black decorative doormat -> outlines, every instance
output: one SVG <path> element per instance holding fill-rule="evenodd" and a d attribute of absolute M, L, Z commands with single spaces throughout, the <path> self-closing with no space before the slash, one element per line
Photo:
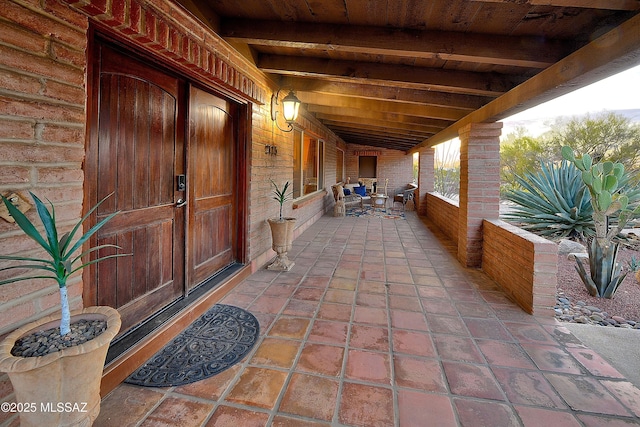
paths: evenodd
<path fill-rule="evenodd" d="M 259 322 L 251 313 L 237 307 L 217 303 L 125 380 L 126 383 L 151 387 L 165 387 L 183 385 L 205 379 L 217 374 L 239 362 L 253 347 L 259 337 Z"/>

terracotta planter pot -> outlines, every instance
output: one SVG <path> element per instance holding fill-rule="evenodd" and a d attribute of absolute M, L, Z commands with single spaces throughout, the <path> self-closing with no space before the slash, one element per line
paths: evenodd
<path fill-rule="evenodd" d="M 635 272 L 635 277 L 637 282 L 640 283 L 640 270 L 636 271 Z"/>
<path fill-rule="evenodd" d="M 83 319 L 103 319 L 107 321 L 107 329 L 99 336 L 83 344 L 40 357 L 16 357 L 10 354 L 16 340 L 37 330 L 45 330 L 59 325 L 59 316 L 50 316 L 24 326 L 11 333 L 0 344 L 0 371 L 7 372 L 13 386 L 17 401 L 29 411 L 20 411 L 20 423 L 21 427 L 32 426 L 90 426 L 99 414 L 100 408 L 100 386 L 104 364 L 109 344 L 118 332 L 121 325 L 120 316 L 117 310 L 109 307 L 88 307 L 81 311 L 72 313 L 71 322 Z"/>
<path fill-rule="evenodd" d="M 282 220 L 278 219 L 267 219 L 271 229 L 272 239 L 272 248 L 277 254 L 277 256 L 273 263 L 266 267 L 270 270 L 289 271 L 296 264 L 287 258 L 287 253 L 292 247 L 293 236 L 296 220 L 295 218 L 283 218 Z"/>

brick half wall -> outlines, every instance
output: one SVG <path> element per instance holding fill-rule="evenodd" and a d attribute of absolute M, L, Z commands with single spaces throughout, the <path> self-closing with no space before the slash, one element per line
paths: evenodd
<path fill-rule="evenodd" d="M 458 227 L 459 209 L 458 204 L 454 201 L 434 193 L 426 193 L 426 217 L 430 220 L 449 238 L 455 243 L 457 244 L 458 240 Z"/>
<path fill-rule="evenodd" d="M 527 313 L 544 316 L 553 316 L 557 282 L 558 256 L 557 244 L 543 238 L 499 220 L 483 220 L 483 247 L 482 270 L 502 287 L 505 292 L 510 295 Z"/>

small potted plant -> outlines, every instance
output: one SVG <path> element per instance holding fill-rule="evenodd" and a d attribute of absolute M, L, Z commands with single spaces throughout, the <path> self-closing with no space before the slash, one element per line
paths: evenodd
<path fill-rule="evenodd" d="M 272 218 L 268 219 L 272 236 L 272 248 L 277 255 L 274 261 L 267 267 L 269 270 L 284 271 L 289 271 L 293 267 L 295 263 L 287 258 L 287 252 L 292 248 L 293 235 L 296 219 L 289 217 L 283 217 L 283 206 L 286 201 L 290 199 L 292 192 L 288 192 L 290 184 L 288 181 L 280 189 L 272 179 L 270 184 L 274 187 L 273 194 L 273 199 L 277 201 L 279 205 L 279 218 Z"/>
<path fill-rule="evenodd" d="M 59 235 L 53 204 L 50 211 L 38 197 L 31 193 L 37 213 L 44 229 L 44 234 L 40 234 L 35 225 L 3 195 L 2 200 L 17 225 L 45 251 L 42 257 L 0 256 L 0 260 L 9 261 L 10 265 L 0 270 L 33 270 L 34 274 L 1 280 L 0 285 L 33 279 L 51 279 L 56 281 L 60 294 L 61 310 L 59 315 L 52 315 L 26 325 L 10 333 L 0 344 L 0 371 L 6 372 L 11 380 L 20 410 L 20 425 L 25 426 L 90 425 L 100 412 L 100 385 L 105 359 L 109 344 L 119 331 L 121 323 L 118 311 L 110 307 L 88 307 L 78 312 L 70 313 L 67 292 L 67 279 L 87 265 L 124 254 L 115 254 L 87 261 L 87 257 L 96 251 L 114 245 L 103 245 L 82 251 L 84 244 L 117 213 L 110 214 L 75 240 L 85 220 L 95 211 L 102 201 L 94 207 L 67 233 Z"/>

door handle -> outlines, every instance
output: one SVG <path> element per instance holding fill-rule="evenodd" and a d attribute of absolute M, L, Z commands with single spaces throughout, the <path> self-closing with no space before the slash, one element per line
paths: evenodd
<path fill-rule="evenodd" d="M 181 198 L 177 200 L 175 207 L 182 207 L 186 205 L 187 204 L 186 200 L 184 200 Z"/>

